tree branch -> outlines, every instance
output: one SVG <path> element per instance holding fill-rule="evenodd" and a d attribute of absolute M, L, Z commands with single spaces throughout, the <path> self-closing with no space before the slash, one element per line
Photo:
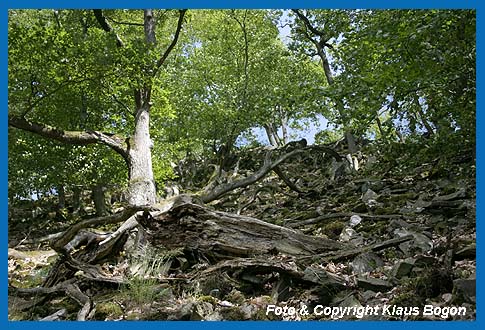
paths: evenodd
<path fill-rule="evenodd" d="M 283 180 L 286 185 L 292 190 L 298 193 L 302 193 L 302 191 L 290 180 L 278 166 L 276 166 L 273 170 L 278 176 L 279 178 Z"/>
<path fill-rule="evenodd" d="M 326 37 L 324 32 L 314 27 L 306 16 L 297 9 L 292 9 L 293 12 L 302 20 L 304 24 L 311 32 L 325 40 L 324 42 L 325 44 L 328 40 Z"/>
<path fill-rule="evenodd" d="M 271 151 L 266 154 L 264 162 L 262 167 L 258 171 L 247 177 L 243 179 L 236 181 L 230 183 L 222 184 L 216 187 L 212 191 L 205 193 L 203 191 L 199 197 L 205 203 L 213 201 L 225 194 L 235 189 L 245 187 L 254 183 L 261 179 L 265 176 L 277 166 L 282 163 L 289 158 L 303 152 L 304 149 L 296 149 L 292 151 L 281 156 L 275 161 L 271 163 Z"/>
<path fill-rule="evenodd" d="M 158 61 L 156 66 L 155 75 L 158 70 L 164 63 L 167 58 L 175 46 L 177 42 L 182 28 L 183 22 L 184 17 L 187 10 L 185 9 L 181 9 L 183 10 L 179 10 L 179 16 L 176 30 L 173 38 L 171 43 Z"/>
<path fill-rule="evenodd" d="M 55 239 L 55 240 L 51 245 L 53 249 L 59 252 L 63 252 L 64 247 L 75 237 L 78 232 L 82 229 L 99 225 L 113 224 L 125 221 L 134 215 L 139 209 L 134 207 L 130 207 L 125 209 L 122 213 L 112 215 L 104 217 L 88 219 L 83 220 L 75 224 L 70 227 L 63 233 L 61 237 Z"/>
<path fill-rule="evenodd" d="M 114 31 L 113 30 L 113 29 L 108 22 L 101 9 L 93 9 L 93 12 L 96 19 L 100 25 L 103 30 L 109 33 Z M 118 35 L 119 34 L 114 33 L 116 38 L 117 46 L 120 47 L 124 47 L 124 43 Z"/>
<path fill-rule="evenodd" d="M 115 135 L 96 131 L 66 131 L 43 124 L 31 122 L 23 118 L 12 115 L 9 115 L 8 120 L 9 126 L 13 127 L 34 133 L 44 137 L 56 140 L 67 144 L 76 145 L 86 145 L 98 143 L 105 144 L 121 155 L 125 159 L 129 156 L 125 147 L 123 139 Z"/>

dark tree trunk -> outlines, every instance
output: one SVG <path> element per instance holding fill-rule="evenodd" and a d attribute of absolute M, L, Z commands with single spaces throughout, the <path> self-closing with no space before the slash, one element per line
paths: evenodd
<path fill-rule="evenodd" d="M 358 151 L 354 136 L 350 130 L 345 131 L 345 135 L 348 145 L 349 152 L 352 154 L 357 152 Z"/>
<path fill-rule="evenodd" d="M 382 126 L 382 122 L 381 121 L 378 114 L 377 114 L 376 118 L 376 122 L 378 127 L 381 138 L 383 141 L 387 141 L 387 137 L 386 133 L 383 128 Z"/>
<path fill-rule="evenodd" d="M 105 188 L 102 184 L 98 184 L 92 187 L 92 196 L 94 203 L 97 217 L 98 216 L 103 216 L 107 214 L 106 208 L 105 197 Z"/>
<path fill-rule="evenodd" d="M 65 207 L 66 198 L 64 185 L 59 185 L 57 189 L 58 197 L 58 205 L 59 209 L 61 209 Z"/>
<path fill-rule="evenodd" d="M 434 131 L 430 124 L 426 118 L 426 116 L 423 111 L 421 104 L 419 103 L 419 99 L 418 95 L 415 95 L 414 100 L 417 110 L 418 115 L 419 113 L 419 117 L 421 120 L 421 122 L 426 129 L 427 131 L 428 136 L 432 136 L 434 133 Z"/>
<path fill-rule="evenodd" d="M 76 185 L 73 189 L 73 199 L 72 204 L 73 208 L 73 212 L 77 212 L 80 210 L 81 206 L 81 191 L 82 193 L 81 187 L 77 186 Z"/>

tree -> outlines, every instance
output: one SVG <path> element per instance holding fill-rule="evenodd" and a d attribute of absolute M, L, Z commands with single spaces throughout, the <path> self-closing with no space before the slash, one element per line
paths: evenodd
<path fill-rule="evenodd" d="M 348 113 L 348 107 L 339 93 L 341 86 L 335 84 L 335 79 L 330 59 L 336 54 L 332 43 L 338 44 L 340 38 L 341 40 L 351 26 L 353 12 L 344 10 L 308 10 L 304 11 L 297 9 L 291 10 L 296 16 L 294 23 L 292 25 L 292 33 L 294 37 L 292 48 L 300 52 L 306 53 L 311 57 L 318 56 L 326 78 L 328 89 L 324 94 L 330 99 L 333 104 L 333 108 L 336 112 L 336 123 L 342 125 L 344 129 L 344 134 L 348 144 L 349 151 L 353 153 L 357 151 L 353 134 L 351 128 L 351 117 Z"/>
<path fill-rule="evenodd" d="M 142 19 L 136 11 L 109 11 L 112 20 L 120 23 L 118 29 L 113 28 L 102 10 L 84 11 L 15 11 L 9 12 L 9 126 L 35 133 L 42 136 L 72 145 L 104 144 L 120 155 L 125 160 L 128 170 L 129 183 L 127 191 L 127 201 L 133 205 L 146 205 L 155 203 L 156 194 L 151 155 L 152 142 L 150 138 L 150 113 L 153 106 L 152 92 L 167 59 L 177 43 L 182 27 L 186 11 L 180 9 L 175 17 L 172 11 L 162 11 L 144 10 Z M 171 32 L 173 36 L 157 41 L 157 32 L 167 32 L 167 28 L 157 22 L 157 17 L 162 24 L 176 19 L 176 26 Z M 34 121 L 40 118 L 66 126 L 65 130 Z M 83 107 L 82 101 L 88 99 L 92 101 L 91 107 Z M 35 63 L 43 63 L 41 68 Z M 77 120 L 72 121 L 74 113 Z M 88 130 L 88 124 L 94 124 Z"/>
<path fill-rule="evenodd" d="M 188 24 L 183 56 L 179 56 L 173 69 L 169 85 L 171 102 L 177 110 L 177 116 L 172 120 L 175 130 L 172 134 L 175 140 L 183 138 L 192 141 L 194 151 L 206 148 L 207 152 L 230 151 L 241 137 L 252 138 L 252 128 L 265 128 L 269 143 L 274 146 L 284 145 L 289 138 L 288 127 L 322 110 L 324 101 L 315 96 L 323 82 L 321 68 L 311 59 L 294 56 L 280 40 L 276 25 L 280 13 L 272 11 L 250 10 L 230 10 L 228 11 L 202 11 L 194 13 L 192 21 Z M 185 127 L 182 132 L 177 127 Z"/>

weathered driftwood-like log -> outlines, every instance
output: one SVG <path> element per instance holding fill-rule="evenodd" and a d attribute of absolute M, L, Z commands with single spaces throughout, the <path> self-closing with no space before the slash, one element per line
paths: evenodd
<path fill-rule="evenodd" d="M 25 305 L 26 309 L 42 303 L 48 295 L 64 292 L 68 296 L 78 303 L 82 307 L 78 313 L 77 320 L 84 321 L 92 308 L 93 305 L 91 299 L 78 288 L 75 277 L 51 287 L 21 288 L 11 287 L 10 285 L 8 289 L 9 295 L 29 297 L 34 297 L 34 300 Z M 57 320 L 60 316 L 59 311 L 45 318 L 41 319 L 42 321 L 53 320 Z"/>
<path fill-rule="evenodd" d="M 182 248 L 186 251 L 192 251 L 206 258 L 214 260 L 226 259 L 232 257 L 247 257 L 259 255 L 279 253 L 296 257 L 313 255 L 330 251 L 350 248 L 346 244 L 323 238 L 308 236 L 299 231 L 275 225 L 250 217 L 211 210 L 204 206 L 191 203 L 186 199 L 181 203 L 177 203 L 167 212 L 155 214 L 140 223 L 147 229 L 147 239 L 153 246 L 163 246 L 170 249 Z"/>

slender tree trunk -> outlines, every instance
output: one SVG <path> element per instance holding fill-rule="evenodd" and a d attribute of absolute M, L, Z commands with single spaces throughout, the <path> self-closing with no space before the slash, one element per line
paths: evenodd
<path fill-rule="evenodd" d="M 378 115 L 376 117 L 376 121 L 379 131 L 379 132 L 383 141 L 387 141 L 387 136 L 384 130 L 383 131 L 382 123 Z"/>
<path fill-rule="evenodd" d="M 73 207 L 73 212 L 77 212 L 80 210 L 81 206 L 81 189 L 79 186 L 75 186 L 73 189 L 73 199 L 72 203 Z"/>
<path fill-rule="evenodd" d="M 351 131 L 350 130 L 346 130 L 345 135 L 348 145 L 349 152 L 352 154 L 357 152 L 358 150 L 356 144 L 355 139 Z"/>
<path fill-rule="evenodd" d="M 265 130 L 270 144 L 271 145 L 275 147 L 278 146 L 277 141 L 276 141 L 272 131 L 272 129 L 270 125 L 264 125 Z"/>
<path fill-rule="evenodd" d="M 433 129 L 429 123 L 426 118 L 426 116 L 423 111 L 422 108 L 421 104 L 419 103 L 419 99 L 418 95 L 415 95 L 414 100 L 419 116 L 424 127 L 426 128 L 427 132 L 428 135 L 431 136 L 434 134 L 434 130 Z"/>
<path fill-rule="evenodd" d="M 92 187 L 92 195 L 96 211 L 96 215 L 99 216 L 104 216 L 107 214 L 106 207 L 104 190 L 104 186 L 101 184 L 96 184 L 96 185 Z"/>
<path fill-rule="evenodd" d="M 282 107 L 280 106 L 278 106 L 281 120 L 282 136 L 282 141 L 283 145 L 286 145 L 288 142 L 288 120 L 287 116 L 283 111 Z"/>
<path fill-rule="evenodd" d="M 58 197 L 58 203 L 59 209 L 61 209 L 65 207 L 65 204 L 66 198 L 64 185 L 59 185 L 57 189 Z"/>

